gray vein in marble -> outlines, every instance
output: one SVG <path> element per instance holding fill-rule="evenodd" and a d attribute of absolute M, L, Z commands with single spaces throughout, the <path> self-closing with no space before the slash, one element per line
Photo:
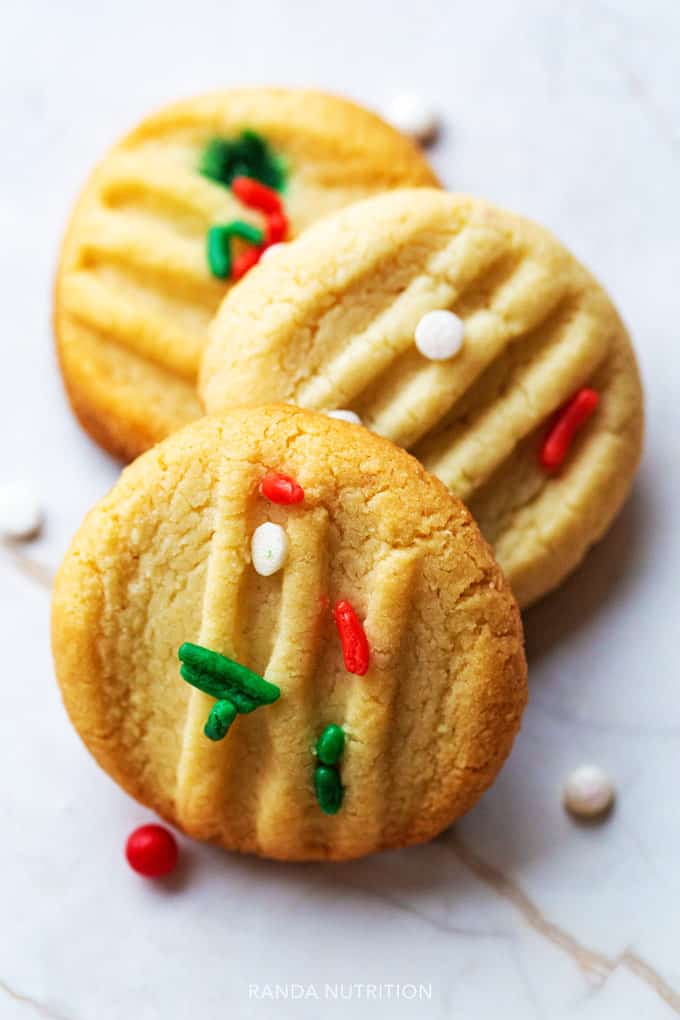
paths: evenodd
<path fill-rule="evenodd" d="M 451 850 L 459 861 L 480 880 L 513 905 L 531 928 L 573 959 L 581 969 L 598 984 L 603 984 L 618 967 L 623 966 L 646 984 L 680 1016 L 680 993 L 667 982 L 649 962 L 628 949 L 613 959 L 584 945 L 570 933 L 545 917 L 540 909 L 517 883 L 481 858 L 465 844 L 460 839 L 455 833 L 450 833 L 440 840 L 441 845 Z"/>
<path fill-rule="evenodd" d="M 0 990 L 15 1002 L 25 1005 L 34 1012 L 51 1020 L 70 1020 L 62 1014 L 54 1011 L 44 1004 L 28 996 L 18 992 L 4 981 L 0 979 Z"/>
<path fill-rule="evenodd" d="M 454 852 L 456 856 L 474 875 L 500 895 L 511 902 L 522 915 L 525 921 L 537 932 L 575 960 L 581 969 L 590 975 L 600 978 L 606 978 L 613 968 L 609 958 L 584 946 L 570 934 L 543 916 L 541 910 L 514 881 L 479 857 L 460 840 L 457 835 L 450 833 L 442 842 Z"/>

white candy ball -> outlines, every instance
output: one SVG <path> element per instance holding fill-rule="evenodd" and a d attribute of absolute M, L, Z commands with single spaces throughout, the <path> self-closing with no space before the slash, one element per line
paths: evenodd
<path fill-rule="evenodd" d="M 280 252 L 282 248 L 286 246 L 287 242 L 277 242 L 264 249 L 260 256 L 260 262 L 267 261 L 270 257 L 275 255 Z"/>
<path fill-rule="evenodd" d="M 386 107 L 385 112 L 386 119 L 398 130 L 420 144 L 425 144 L 434 140 L 439 132 L 440 123 L 438 116 L 432 107 L 420 96 L 414 93 L 402 93 L 395 96 Z"/>
<path fill-rule="evenodd" d="M 564 804 L 568 810 L 576 816 L 586 818 L 592 818 L 605 812 L 612 804 L 614 797 L 614 789 L 611 779 L 600 767 L 592 765 L 584 765 L 573 770 L 567 778 L 564 786 L 563 795 Z"/>
<path fill-rule="evenodd" d="M 34 536 L 40 528 L 42 521 L 42 509 L 36 493 L 29 483 L 18 480 L 0 485 L 0 536 L 6 539 L 25 539 Z"/>
<path fill-rule="evenodd" d="M 361 418 L 354 411 L 343 409 L 339 409 L 324 412 L 328 417 L 356 424 L 362 424 Z"/>
<path fill-rule="evenodd" d="M 415 344 L 422 355 L 431 360 L 446 360 L 457 354 L 463 344 L 464 334 L 464 325 L 462 320 L 453 312 L 446 310 L 434 310 L 424 315 L 420 320 L 415 331 Z"/>
<path fill-rule="evenodd" d="M 288 537 L 283 527 L 272 522 L 266 522 L 255 529 L 251 542 L 251 554 L 253 566 L 257 573 L 263 576 L 270 576 L 282 568 L 286 561 L 289 545 Z"/>

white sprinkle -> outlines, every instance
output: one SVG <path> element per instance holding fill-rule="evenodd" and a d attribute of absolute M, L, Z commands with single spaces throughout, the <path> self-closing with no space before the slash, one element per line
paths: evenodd
<path fill-rule="evenodd" d="M 424 145 L 434 141 L 439 131 L 440 125 L 439 117 L 433 108 L 420 96 L 414 93 L 400 93 L 391 100 L 385 110 L 386 119 L 398 130 L 420 144 Z"/>
<path fill-rule="evenodd" d="M 576 816 L 590 818 L 603 814 L 612 804 L 614 797 L 614 789 L 610 778 L 600 767 L 592 765 L 583 765 L 573 770 L 567 778 L 563 792 L 563 799 L 566 808 Z"/>
<path fill-rule="evenodd" d="M 282 568 L 287 558 L 289 543 L 288 537 L 283 527 L 272 522 L 266 522 L 255 529 L 251 542 L 251 554 L 253 566 L 257 573 L 263 576 L 270 576 Z"/>
<path fill-rule="evenodd" d="M 260 256 L 260 262 L 266 261 L 273 255 L 275 255 L 281 251 L 287 244 L 287 242 L 277 242 L 264 249 Z"/>
<path fill-rule="evenodd" d="M 0 485 L 0 537 L 13 540 L 30 538 L 36 535 L 42 523 L 42 511 L 38 497 L 30 483 L 18 480 Z"/>
<path fill-rule="evenodd" d="M 345 409 L 338 409 L 324 412 L 328 417 L 356 424 L 362 424 L 361 418 L 353 411 Z"/>
<path fill-rule="evenodd" d="M 431 360 L 446 360 L 457 354 L 463 344 L 464 334 L 464 325 L 462 320 L 453 312 L 446 310 L 434 310 L 424 315 L 419 321 L 415 331 L 415 342 L 418 349 L 425 357 Z"/>

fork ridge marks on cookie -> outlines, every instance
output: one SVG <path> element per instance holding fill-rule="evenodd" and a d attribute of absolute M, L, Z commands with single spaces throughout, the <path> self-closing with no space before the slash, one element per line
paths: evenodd
<path fill-rule="evenodd" d="M 289 185 L 285 199 L 294 235 L 321 215 L 365 195 L 402 184 L 437 184 L 435 177 L 416 148 L 372 114 L 342 99 L 304 90 L 246 89 L 208 95 L 179 103 L 151 116 L 110 151 L 93 173 L 76 206 L 64 241 L 57 281 L 54 319 L 60 362 L 71 401 L 83 424 L 99 442 L 115 453 L 130 458 L 201 413 L 194 385 L 209 323 L 229 285 L 212 277 L 205 259 L 205 237 L 210 226 L 238 218 L 262 228 L 264 216 L 240 203 L 229 189 L 199 173 L 200 154 L 212 137 L 234 137 L 246 126 L 261 133 L 288 165 Z"/>
<path fill-rule="evenodd" d="M 347 442 L 345 423 L 289 407 L 271 406 L 200 420 L 129 466 L 115 489 L 88 517 L 60 573 L 55 592 L 54 641 L 58 677 L 71 718 L 96 758 L 130 793 L 193 836 L 238 849 L 286 859 L 349 857 L 429 838 L 469 806 L 490 783 L 510 749 L 527 694 L 521 628 L 515 603 L 466 509 L 410 457 L 378 437 L 356 427 Z M 236 717 L 223 741 L 208 740 L 203 729 L 215 699 L 180 679 L 176 652 L 184 641 L 227 656 L 276 686 L 281 695 L 266 707 Z M 315 796 L 313 749 L 320 733 L 332 722 L 343 727 L 342 809 L 330 817 L 321 810 Z M 348 672 L 332 611 L 340 599 L 348 599 L 362 621 L 370 648 L 370 665 L 364 677 Z M 258 574 L 250 558 L 250 536 L 266 520 L 284 527 L 290 544 L 285 566 L 273 575 Z M 304 501 L 279 505 L 261 496 L 259 483 L 271 470 L 287 473 L 304 487 Z"/>
<path fill-rule="evenodd" d="M 397 192 L 365 201 L 309 229 L 304 239 L 222 303 L 203 362 L 200 387 L 206 408 L 214 412 L 242 402 L 248 392 L 257 400 L 281 399 L 320 410 L 341 407 L 355 411 L 366 426 L 408 448 L 472 508 L 523 604 L 529 603 L 562 580 L 606 527 L 628 491 L 640 451 L 642 410 L 638 373 L 625 329 L 609 299 L 589 273 L 542 227 L 476 199 L 425 190 Z M 603 398 L 596 416 L 580 434 L 563 470 L 549 479 L 537 462 L 537 449 L 552 416 L 580 386 L 599 386 Z M 454 311 L 464 321 L 465 344 L 453 360 L 433 362 L 423 358 L 413 343 L 416 325 L 425 313 L 442 308 Z M 583 517 L 570 528 L 567 517 Z"/>

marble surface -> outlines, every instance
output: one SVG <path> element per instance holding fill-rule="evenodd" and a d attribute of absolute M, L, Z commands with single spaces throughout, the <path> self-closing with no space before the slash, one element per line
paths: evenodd
<path fill-rule="evenodd" d="M 0 550 L 4 684 L 0 729 L 2 784 L 0 1011 L 2 1020 L 50 1017 L 65 1020 L 181 1020 L 189 1016 L 515 1018 L 664 1018 L 680 1012 L 680 815 L 676 787 L 680 766 L 680 700 L 677 643 L 680 477 L 678 330 L 680 321 L 680 6 L 676 0 L 476 2 L 394 0 L 237 4 L 205 0 L 122 0 L 102 6 L 79 0 L 26 0 L 5 7 L 0 34 L 0 212 L 3 350 L 1 479 L 30 477 L 42 492 L 48 525 L 38 542 Z M 53 358 L 49 318 L 53 266 L 67 211 L 86 171 L 104 147 L 146 110 L 182 93 L 242 82 L 314 83 L 378 105 L 399 89 L 415 87 L 440 107 L 446 129 L 432 159 L 450 186 L 486 196 L 549 224 L 611 289 L 636 339 L 647 391 L 649 422 L 645 460 L 632 498 L 609 535 L 567 585 L 525 616 L 531 669 L 531 702 L 516 750 L 493 790 L 462 822 L 430 846 L 341 866 L 290 867 L 235 857 L 183 841 L 184 865 L 166 884 L 149 885 L 126 869 L 121 851 L 128 831 L 150 817 L 95 767 L 68 724 L 55 687 L 48 645 L 49 580 L 72 532 L 89 505 L 113 483 L 118 467 L 83 436 L 67 411 Z M 580 827 L 564 815 L 558 792 L 567 770 L 585 760 L 600 763 L 616 778 L 617 809 L 603 825 Z"/>

